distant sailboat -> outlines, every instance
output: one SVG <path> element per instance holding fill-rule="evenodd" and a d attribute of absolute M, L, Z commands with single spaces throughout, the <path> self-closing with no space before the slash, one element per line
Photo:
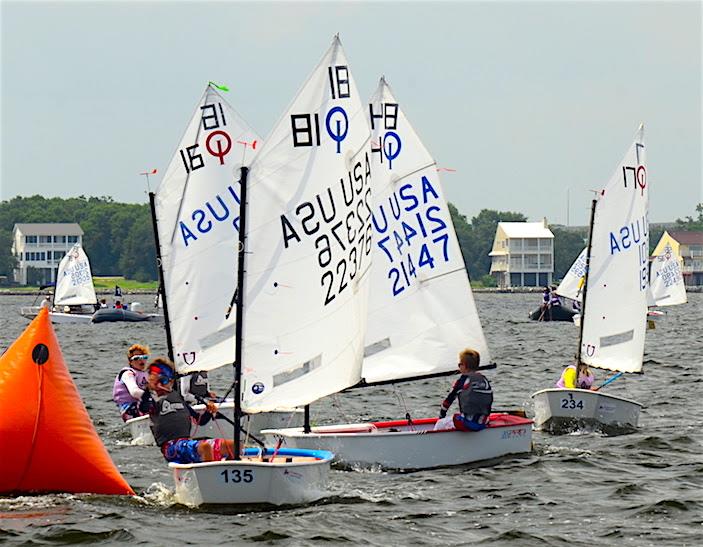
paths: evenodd
<path fill-rule="evenodd" d="M 369 153 L 372 159 L 373 201 L 365 204 L 373 206 L 374 243 L 372 256 L 371 289 L 363 368 L 363 386 L 418 380 L 455 373 L 458 352 L 468 346 L 479 351 L 483 362 L 490 363 L 490 357 L 459 246 L 434 161 L 404 114 L 386 81 L 382 78 L 368 108 L 373 134 Z M 340 463 L 374 465 L 397 469 L 415 469 L 467 463 L 513 453 L 529 452 L 531 445 L 531 420 L 505 414 L 492 414 L 489 428 L 479 432 L 432 431 L 437 418 L 407 419 L 393 421 L 322 426 L 310 429 L 292 428 L 264 431 L 269 439 L 282 438 L 287 446 L 332 450 Z"/>
<path fill-rule="evenodd" d="M 648 203 L 649 185 L 647 179 L 646 154 L 643 136 L 644 128 L 640 126 L 633 143 L 608 183 L 592 202 L 589 241 L 586 254 L 582 299 L 583 315 L 581 323 L 577 359 L 591 367 L 626 373 L 638 373 L 642 372 L 649 280 L 648 272 L 649 240 Z M 554 388 L 533 393 L 535 408 L 535 426 L 550 431 L 559 431 L 584 424 L 615 431 L 637 427 L 641 405 L 637 402 L 596 391 Z"/>
<path fill-rule="evenodd" d="M 50 318 L 52 323 L 90 323 L 94 312 L 97 299 L 93 283 L 89 260 L 85 252 L 78 242 L 65 254 L 58 267 L 53 303 L 54 311 L 50 311 Z M 31 318 L 37 316 L 38 308 L 22 308 L 20 312 L 24 317 Z M 69 312 L 65 310 L 72 306 L 81 306 L 81 311 Z"/>
<path fill-rule="evenodd" d="M 654 257 L 651 265 L 650 276 L 650 288 L 654 306 L 670 306 L 683 304 L 687 302 L 687 296 L 684 281 L 679 262 L 670 245 L 667 244 L 660 254 Z"/>

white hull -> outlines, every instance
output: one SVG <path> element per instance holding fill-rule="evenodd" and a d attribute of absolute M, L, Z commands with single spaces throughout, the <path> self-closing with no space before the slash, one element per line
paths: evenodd
<path fill-rule="evenodd" d="M 309 449 L 328 450 L 335 453 L 335 461 L 348 466 L 368 466 L 402 470 L 423 469 L 464 464 L 491 459 L 511 454 L 529 453 L 531 448 L 532 420 L 503 414 L 493 414 L 490 427 L 478 432 L 465 432 L 453 430 L 432 431 L 437 418 L 414 420 L 412 427 L 406 421 L 335 425 L 312 428 L 312 433 L 303 433 L 302 428 L 294 428 L 262 431 L 268 442 L 275 443 L 279 438 L 283 438 L 283 446 Z"/>
<path fill-rule="evenodd" d="M 309 453 L 303 458 L 300 451 L 281 449 L 275 463 L 265 462 L 257 457 L 235 461 L 206 462 L 195 464 L 169 464 L 174 476 L 177 502 L 190 506 L 198 506 L 204 504 L 259 504 L 282 505 L 309 503 L 320 499 L 326 495 L 326 485 L 333 454 L 326 452 L 319 452 L 314 459 Z M 256 454 L 256 449 L 248 449 L 247 454 Z"/>
<path fill-rule="evenodd" d="M 75 314 L 55 312 L 50 312 L 49 315 L 51 322 L 57 324 L 65 324 L 69 323 L 76 324 L 90 324 L 92 319 L 92 314 Z"/>
<path fill-rule="evenodd" d="M 49 315 L 51 322 L 56 324 L 61 323 L 82 323 L 87 324 L 91 323 L 92 314 L 88 314 L 55 312 L 51 311 Z M 22 307 L 20 311 L 20 315 L 31 320 L 37 316 L 41 308 L 37 307 Z"/>
<path fill-rule="evenodd" d="M 557 433 L 572 431 L 580 427 L 594 427 L 608 433 L 622 432 L 635 429 L 638 424 L 639 413 L 642 405 L 636 402 L 597 391 L 577 389 L 567 389 L 553 388 L 539 391 L 533 394 L 535 417 L 534 421 L 536 429 Z"/>
<path fill-rule="evenodd" d="M 245 417 L 242 423 L 243 427 L 251 434 L 257 436 L 262 429 L 284 427 L 302 424 L 302 411 L 275 411 Z M 150 420 L 148 416 L 143 416 L 138 418 L 133 418 L 125 422 L 124 427 L 129 428 L 132 438 L 132 445 L 154 445 L 155 443 L 150 427 Z M 232 438 L 234 433 L 232 424 L 223 419 L 215 419 L 202 426 L 193 426 L 191 430 L 191 436 L 213 438 L 221 437 Z M 232 421 L 234 402 L 229 398 L 227 401 L 218 404 L 219 411 Z M 206 407 L 202 404 L 192 406 L 197 412 L 202 410 Z"/>

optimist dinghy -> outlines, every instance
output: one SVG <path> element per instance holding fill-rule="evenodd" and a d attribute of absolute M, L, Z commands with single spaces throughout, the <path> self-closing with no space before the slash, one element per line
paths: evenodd
<path fill-rule="evenodd" d="M 262 429 L 295 426 L 302 424 L 302 411 L 298 410 L 293 412 L 277 411 L 261 413 L 245 417 L 244 428 L 248 434 L 258 436 Z M 191 434 L 194 438 L 208 438 L 223 437 L 223 433 L 230 434 L 234 410 L 234 403 L 231 398 L 226 401 L 218 404 L 218 412 L 222 414 L 223 418 L 216 417 L 203 426 L 192 425 Z M 124 426 L 130 432 L 133 445 L 154 445 L 155 441 L 150 426 L 151 422 L 148 416 L 142 416 L 125 421 Z M 199 412 L 205 410 L 205 405 L 197 404 L 192 407 Z"/>
<path fill-rule="evenodd" d="M 592 203 L 589 237 L 585 260 L 582 298 L 583 304 L 577 358 L 588 366 L 623 373 L 642 373 L 649 282 L 648 267 L 649 247 L 648 226 L 648 191 L 645 147 L 643 137 L 644 126 L 640 126 L 633 143 L 608 183 Z M 633 429 L 637 427 L 641 403 L 599 392 L 560 388 L 542 390 L 533 394 L 535 410 L 535 427 L 554 432 L 577 427 L 584 422 L 602 429 Z"/>
<path fill-rule="evenodd" d="M 371 152 L 374 190 L 373 223 L 375 231 L 370 302 L 361 387 L 444 376 L 455 372 L 457 355 L 464 347 L 476 348 L 484 362 L 490 362 L 489 352 L 481 326 L 447 202 L 444 197 L 435 163 L 404 114 L 383 77 L 367 109 L 373 134 Z M 492 414 L 490 427 L 480 432 L 432 431 L 436 418 L 354 424 L 268 430 L 261 432 L 272 442 L 277 440 L 289 447 L 325 449 L 336 453 L 336 461 L 344 465 L 360 464 L 398 469 L 418 469 L 475 462 L 509 454 L 529 453 L 531 449 L 531 420 L 506 414 Z"/>
<path fill-rule="evenodd" d="M 54 311 L 50 311 L 49 316 L 52 323 L 80 323 L 89 324 L 95 311 L 95 306 L 97 299 L 92 279 L 89 260 L 85 252 L 78 242 L 64 256 L 58 266 L 53 305 Z M 20 311 L 21 315 L 27 318 L 35 318 L 39 310 L 39 307 L 23 307 Z M 81 311 L 68 312 L 70 306 L 76 311 L 79 307 Z M 59 311 L 66 308 L 65 312 Z"/>
<path fill-rule="evenodd" d="M 251 164 L 250 172 L 240 154 L 233 152 L 238 142 L 255 146 L 257 138 L 212 86 L 208 86 L 153 201 L 167 336 L 178 374 L 211 369 L 234 363 L 234 460 L 192 464 L 170 464 L 176 485 L 176 496 L 181 503 L 272 504 L 306 503 L 323 497 L 332 453 L 269 448 L 262 457 L 257 451 L 241 451 L 240 416 L 279 409 L 292 409 L 351 386 L 360 380 L 370 268 L 370 212 L 366 215 L 365 200 L 370 192 L 367 156 L 363 153 L 370 136 L 360 99 L 339 39 L 335 40 Z M 333 229 L 348 221 L 355 236 L 342 246 L 331 246 L 339 234 Z M 235 173 L 241 173 L 239 185 L 232 181 Z M 320 280 L 311 284 L 311 274 Z"/>

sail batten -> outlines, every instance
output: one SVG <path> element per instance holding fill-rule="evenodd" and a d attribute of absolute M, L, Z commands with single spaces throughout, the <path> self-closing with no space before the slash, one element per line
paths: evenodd
<path fill-rule="evenodd" d="M 490 356 L 476 308 L 461 252 L 434 160 L 418 136 L 386 81 L 382 77 L 367 110 L 372 128 L 373 220 L 375 240 L 365 359 L 362 374 L 367 386 L 445 374 L 456 370 L 457 353 L 468 346 L 479 351 L 483 363 L 490 362 Z"/>
<path fill-rule="evenodd" d="M 640 127 L 632 144 L 607 184 L 598 196 L 593 219 L 590 258 L 586 285 L 587 297 L 583 311 L 580 355 L 583 362 L 594 367 L 623 372 L 640 372 L 642 368 L 649 282 L 648 268 L 649 246 L 648 202 L 649 185 L 647 179 L 646 158 L 642 127 Z"/>

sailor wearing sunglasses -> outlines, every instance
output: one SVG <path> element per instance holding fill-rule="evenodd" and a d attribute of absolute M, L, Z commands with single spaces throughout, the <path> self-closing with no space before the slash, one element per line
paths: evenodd
<path fill-rule="evenodd" d="M 119 408 L 123 421 L 143 415 L 138 408 L 138 404 L 142 397 L 147 386 L 147 378 L 146 365 L 149 358 L 149 348 L 139 344 L 133 344 L 128 351 L 128 362 L 129 366 L 122 368 L 116 376 L 113 386 L 113 400 Z"/>
<path fill-rule="evenodd" d="M 196 463 L 206 461 L 216 461 L 233 457 L 233 441 L 229 439 L 191 439 L 191 428 L 193 424 L 204 425 L 217 413 L 217 406 L 211 401 L 206 402 L 207 410 L 200 414 L 187 403 L 178 389 L 173 389 L 176 378 L 173 364 L 165 358 L 156 358 L 148 365 L 148 390 L 140 403 L 140 410 L 149 414 L 151 422 L 151 427 L 156 443 L 160 448 L 165 459 L 170 462 L 187 463 Z"/>

